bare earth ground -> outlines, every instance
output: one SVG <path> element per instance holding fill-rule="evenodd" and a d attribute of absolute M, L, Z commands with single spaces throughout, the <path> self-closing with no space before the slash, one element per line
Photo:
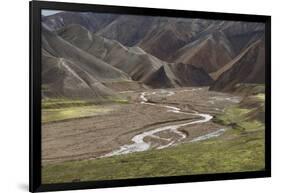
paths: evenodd
<path fill-rule="evenodd" d="M 42 158 L 43 164 L 56 163 L 73 160 L 95 159 L 118 149 L 123 145 L 132 143 L 131 141 L 132 137 L 145 131 L 151 130 L 163 126 L 187 122 L 201 119 L 198 116 L 168 112 L 165 108 L 157 106 L 141 104 L 140 97 L 142 92 L 137 91 L 133 92 L 123 92 L 121 94 L 131 99 L 128 104 L 113 104 L 104 106 L 104 108 L 111 109 L 105 113 L 94 115 L 90 117 L 71 119 L 60 121 L 45 123 L 42 126 Z M 210 92 L 206 87 L 199 90 L 189 91 L 193 88 L 182 88 L 178 89 L 165 89 L 165 91 L 172 91 L 176 93 L 172 96 L 158 95 L 148 95 L 149 102 L 160 104 L 171 105 L 179 108 L 183 111 L 188 112 L 196 111 L 209 114 L 213 116 L 223 112 L 225 108 L 238 102 L 240 97 L 222 93 L 214 92 Z M 177 143 L 186 143 L 197 137 L 216 131 L 223 127 L 210 121 L 205 123 L 189 125 L 179 128 L 179 130 L 185 133 L 187 137 Z M 177 138 L 178 136 L 171 132 L 164 131 L 157 134 L 160 138 Z M 165 140 L 147 137 L 144 140 L 154 144 L 166 144 Z M 161 90 L 144 90 L 148 93 L 157 92 L 161 93 Z M 152 145 L 152 148 L 157 147 Z"/>

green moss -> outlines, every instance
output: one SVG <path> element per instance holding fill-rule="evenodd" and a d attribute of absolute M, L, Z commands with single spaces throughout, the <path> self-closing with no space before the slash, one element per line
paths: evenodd
<path fill-rule="evenodd" d="M 128 100 L 124 99 L 117 99 L 113 102 L 119 103 L 128 104 L 130 102 Z"/>
<path fill-rule="evenodd" d="M 249 114 L 253 111 L 256 111 L 260 108 L 247 108 L 236 105 L 226 109 L 224 113 L 215 117 L 214 121 L 224 126 L 229 128 L 224 134 L 219 137 L 203 141 L 199 141 L 194 143 L 187 143 L 161 150 L 152 150 L 148 151 L 92 160 L 72 161 L 54 164 L 49 164 L 42 167 L 42 180 L 43 184 L 77 181 L 85 181 L 102 180 L 121 179 L 151 177 L 189 175 L 212 173 L 224 173 L 250 171 L 258 171 L 264 169 L 264 143 L 264 123 L 254 119 L 249 118 Z M 260 94 L 256 98 L 262 98 Z M 261 105 L 263 100 L 259 100 Z"/>
<path fill-rule="evenodd" d="M 109 107 L 98 105 L 93 105 L 93 103 L 89 101 L 78 100 L 64 99 L 61 98 L 57 99 L 48 99 L 42 100 L 42 121 L 43 123 L 55 121 L 59 121 L 69 119 L 85 117 L 93 116 L 95 115 L 109 112 L 111 110 Z"/>
<path fill-rule="evenodd" d="M 263 84 L 255 84 L 243 83 L 241 84 L 236 84 L 235 87 L 235 92 L 242 93 L 246 93 L 248 95 L 253 95 L 261 93 L 265 93 L 265 85 Z"/>
<path fill-rule="evenodd" d="M 229 131 L 223 136 L 216 140 L 210 140 L 201 142 L 185 144 L 174 147 L 161 150 L 154 150 L 143 152 L 98 159 L 94 160 L 76 161 L 47 165 L 43 167 L 42 180 L 44 184 L 50 183 L 69 182 L 76 180 L 84 181 L 97 180 L 102 180 L 135 178 L 180 175 L 189 175 L 196 174 L 250 171 L 263 170 L 264 166 L 264 149 L 263 132 L 261 131 L 255 133 L 233 138 L 225 140 L 233 135 Z"/>
<path fill-rule="evenodd" d="M 41 86 L 41 90 L 44 91 L 48 91 L 49 89 L 47 85 L 43 84 Z"/>
<path fill-rule="evenodd" d="M 85 106 L 94 104 L 94 103 L 90 101 L 80 100 L 75 100 L 63 98 L 54 98 L 50 99 L 46 99 L 42 100 L 42 108 L 45 109 L 61 108 L 70 107 Z"/>
<path fill-rule="evenodd" d="M 254 96 L 254 97 L 261 101 L 265 101 L 265 94 L 264 93 L 260 93 Z"/>
<path fill-rule="evenodd" d="M 231 127 L 240 131 L 245 131 L 263 128 L 264 126 L 264 124 L 257 120 L 249 120 L 248 118 L 248 114 L 257 109 L 250 109 L 242 108 L 238 105 L 237 105 L 226 109 L 224 113 L 220 115 L 218 115 L 214 118 L 214 122 Z"/>
<path fill-rule="evenodd" d="M 42 108 L 45 109 L 53 109 L 71 107 L 79 107 L 93 105 L 109 104 L 113 103 L 124 104 L 128 104 L 129 102 L 130 101 L 126 98 L 124 98 L 116 96 L 111 96 L 109 97 L 108 97 L 103 100 L 98 101 L 98 100 L 93 101 L 87 100 L 72 99 L 66 98 L 51 98 L 43 99 L 42 102 Z"/>
<path fill-rule="evenodd" d="M 246 114 L 250 112 L 250 110 L 249 109 L 245 109 L 236 107 L 231 107 L 227 109 L 226 109 L 224 113 L 220 115 L 217 116 L 217 119 L 221 120 L 224 125 L 228 125 L 228 124 L 240 122 Z"/>
<path fill-rule="evenodd" d="M 44 123 L 48 122 L 59 121 L 69 119 L 77 118 L 88 117 L 109 112 L 111 109 L 109 108 L 101 107 L 93 105 L 89 105 L 91 106 L 75 107 L 62 108 L 54 109 L 48 109 L 42 110 L 42 122 Z"/>
<path fill-rule="evenodd" d="M 262 129 L 264 128 L 264 124 L 259 121 L 255 120 L 253 121 L 245 121 L 240 124 L 241 126 L 241 127 L 245 128 L 245 130 L 249 131 L 251 130 Z"/>
<path fill-rule="evenodd" d="M 108 100 L 112 101 L 113 103 L 124 104 L 128 104 L 129 102 L 129 100 L 125 98 L 117 97 L 108 97 Z"/>
<path fill-rule="evenodd" d="M 216 117 L 216 120 L 230 128 L 220 137 L 194 143 L 188 143 L 161 150 L 152 150 L 148 151 L 92 160 L 76 161 L 72 161 L 56 164 L 49 164 L 44 166 L 42 170 L 42 180 L 44 184 L 61 182 L 103 180 L 120 179 L 152 177 L 187 175 L 214 173 L 223 173 L 264 170 L 264 124 L 256 120 L 251 121 L 247 119 L 247 114 L 252 110 L 240 108 L 238 105 L 225 110 L 225 114 Z"/>

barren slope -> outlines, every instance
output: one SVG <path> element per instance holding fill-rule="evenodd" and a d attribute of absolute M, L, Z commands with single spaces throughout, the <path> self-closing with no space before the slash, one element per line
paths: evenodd
<path fill-rule="evenodd" d="M 234 64 L 232 64 L 232 67 L 220 75 L 218 78 L 210 88 L 211 90 L 224 91 L 230 91 L 236 84 L 241 83 L 264 83 L 265 79 L 265 58 L 264 53 L 265 55 L 264 44 L 264 40 L 259 40 L 254 43 L 247 49 L 236 59 L 234 59 Z"/>
<path fill-rule="evenodd" d="M 138 47 L 127 47 L 114 40 L 110 40 L 94 34 L 89 31 L 83 27 L 78 25 L 69 25 L 69 26 L 60 31 L 59 30 L 59 35 L 67 41 L 74 45 L 91 54 L 111 65 L 125 72 L 131 76 L 133 80 L 143 81 L 152 73 L 159 69 L 161 65 L 166 63 L 147 53 Z"/>
<path fill-rule="evenodd" d="M 44 88 L 43 91 L 43 95 L 56 97 L 60 96 L 76 98 L 82 98 L 93 99 L 93 100 L 110 95 L 112 92 L 102 84 L 102 82 L 123 81 L 131 78 L 125 73 L 76 47 L 69 43 L 50 31 L 43 25 L 42 28 L 42 63 L 43 69 L 42 80 Z"/>
<path fill-rule="evenodd" d="M 83 13 L 79 12 L 64 11 L 53 15 L 47 16 L 43 16 L 42 19 L 42 23 L 43 23 L 48 26 L 53 31 L 58 30 L 62 28 L 71 24 L 77 24 L 81 25 L 89 30 L 93 32 L 95 32 L 104 27 L 110 23 L 119 16 L 115 14 L 97 13 L 87 12 Z"/>
<path fill-rule="evenodd" d="M 206 86 L 210 85 L 213 81 L 211 77 L 202 69 L 191 65 L 180 63 L 173 63 L 171 64 L 166 64 L 161 67 L 158 71 L 154 73 L 147 79 L 145 83 L 155 88 L 180 87 L 189 86 Z"/>
<path fill-rule="evenodd" d="M 231 60 L 235 55 L 231 45 L 227 38 L 221 32 L 217 32 L 197 40 L 193 42 L 188 44 L 182 48 L 178 50 L 172 58 L 177 62 L 183 62 L 181 63 L 191 64 L 195 66 L 200 67 L 210 73 L 219 69 Z"/>

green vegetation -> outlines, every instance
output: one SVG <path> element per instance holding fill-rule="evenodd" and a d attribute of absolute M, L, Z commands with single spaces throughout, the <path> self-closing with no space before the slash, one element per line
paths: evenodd
<path fill-rule="evenodd" d="M 77 118 L 88 117 L 93 116 L 99 114 L 103 114 L 108 112 L 112 110 L 109 106 L 110 105 L 105 105 L 105 104 L 109 103 L 109 102 L 103 104 L 103 105 L 99 104 L 95 104 L 97 103 L 92 101 L 79 100 L 75 100 L 63 98 L 58 98 L 54 99 L 46 99 L 42 100 L 42 121 L 43 123 L 63 120 Z M 126 104 L 130 102 L 127 99 L 115 97 L 112 97 L 107 99 L 111 103 Z"/>
<path fill-rule="evenodd" d="M 223 125 L 227 125 L 233 123 L 237 123 L 241 122 L 241 118 L 242 120 L 248 112 L 249 114 L 250 110 L 248 109 L 240 108 L 236 106 L 235 107 L 231 107 L 227 109 L 226 109 L 224 113 L 218 116 L 217 117 L 218 121 L 219 119 Z"/>
<path fill-rule="evenodd" d="M 243 108 L 242 109 L 239 105 L 237 106 L 231 107 L 225 110 L 224 114 L 218 116 L 214 118 L 214 122 L 231 127 L 233 129 L 235 129 L 241 131 L 247 131 L 255 129 L 260 129 L 264 127 L 264 123 L 261 122 L 257 120 L 250 120 L 248 119 L 248 115 L 254 110 Z"/>
<path fill-rule="evenodd" d="M 41 90 L 44 91 L 48 91 L 48 86 L 44 84 L 41 85 Z"/>
<path fill-rule="evenodd" d="M 124 98 L 118 97 L 109 97 L 111 98 L 107 98 L 114 103 L 124 104 L 128 104 L 129 102 L 129 100 Z"/>
<path fill-rule="evenodd" d="M 108 106 L 108 108 L 104 107 L 100 107 L 96 105 L 88 105 L 90 106 L 76 107 L 57 108 L 53 109 L 46 109 L 42 110 L 42 122 L 44 123 L 49 122 L 58 121 L 75 118 L 89 117 L 95 115 L 109 112 L 111 110 Z"/>
<path fill-rule="evenodd" d="M 265 85 L 263 84 L 252 84 L 246 83 L 242 83 L 240 84 L 236 84 L 234 89 L 236 93 L 244 94 L 249 95 L 255 95 L 261 93 L 265 93 Z"/>
<path fill-rule="evenodd" d="M 42 108 L 45 109 L 63 108 L 68 107 L 79 107 L 92 105 L 96 105 L 112 103 L 118 103 L 125 104 L 129 103 L 129 100 L 123 97 L 113 96 L 105 98 L 105 101 L 96 101 L 80 100 L 76 99 L 60 98 L 53 98 L 43 99 L 42 102 Z"/>
<path fill-rule="evenodd" d="M 110 111 L 111 110 L 109 107 L 98 105 L 94 105 L 92 101 L 75 100 L 59 98 L 60 99 L 48 99 L 42 100 L 42 122 L 44 123 L 69 119 L 86 117 L 93 116 L 97 114 L 105 113 Z"/>
<path fill-rule="evenodd" d="M 78 181 L 103 180 L 115 179 L 134 178 L 162 176 L 184 175 L 197 174 L 245 171 L 262 170 L 264 167 L 264 152 L 263 133 L 259 132 L 248 135 L 241 136 L 240 138 L 233 137 L 230 131 L 224 135 L 217 139 L 208 140 L 203 142 L 185 144 L 174 147 L 161 150 L 154 150 L 112 157 L 93 160 L 68 162 L 57 164 L 51 164 L 43 167 L 42 179 L 43 183 L 52 183 Z"/>
<path fill-rule="evenodd" d="M 264 91 L 265 87 L 261 84 L 240 84 L 236 86 L 239 91 L 243 93 L 248 93 L 247 94 L 240 103 L 240 104 L 227 108 L 224 113 L 215 117 L 213 121 L 223 125 L 227 125 L 236 130 L 247 132 L 253 130 L 264 130 L 264 110 L 265 96 Z M 260 113 L 263 115 L 259 117 Z"/>
<path fill-rule="evenodd" d="M 264 124 L 263 120 L 252 116 L 259 112 L 264 114 L 262 106 L 264 105 L 264 94 L 260 93 L 250 96 L 246 96 L 240 104 L 230 107 L 222 114 L 215 117 L 213 121 L 229 128 L 224 134 L 219 137 L 203 141 L 188 143 L 165 149 L 148 151 L 92 160 L 74 161 L 70 161 L 62 163 L 45 165 L 42 169 L 42 180 L 43 184 L 77 181 L 106 180 L 164 176 L 187 175 L 213 173 L 217 173 L 249 171 L 256 171 L 264 169 Z"/>
<path fill-rule="evenodd" d="M 261 101 L 265 101 L 265 94 L 261 93 L 258 94 L 254 96 L 254 97 L 260 100 Z"/>
<path fill-rule="evenodd" d="M 63 98 L 53 98 L 51 99 L 46 99 L 42 100 L 42 108 L 45 109 L 53 109 L 69 107 L 79 107 L 84 106 L 93 105 L 94 103 L 90 101 L 78 100 L 74 100 Z"/>
<path fill-rule="evenodd" d="M 72 161 L 56 164 L 50 164 L 43 167 L 42 178 L 43 184 L 52 183 L 78 181 L 101 180 L 135 178 L 162 176 L 187 175 L 209 173 L 217 173 L 264 170 L 264 124 L 257 120 L 251 120 L 247 119 L 248 114 L 253 110 L 242 108 L 238 105 L 226 110 L 225 114 L 216 117 L 215 120 L 221 124 L 226 125 L 233 129 L 228 129 L 222 136 L 204 141 L 193 143 L 188 143 L 173 147 L 161 150 L 154 150 L 93 160 L 76 161 Z"/>

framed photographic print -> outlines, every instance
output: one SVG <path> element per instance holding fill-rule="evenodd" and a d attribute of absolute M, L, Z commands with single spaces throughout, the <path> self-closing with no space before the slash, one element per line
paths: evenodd
<path fill-rule="evenodd" d="M 271 177 L 271 127 L 270 123 L 271 39 L 270 16 L 206 12 L 82 4 L 32 1 L 30 5 L 30 192 L 143 185 L 248 178 Z"/>

